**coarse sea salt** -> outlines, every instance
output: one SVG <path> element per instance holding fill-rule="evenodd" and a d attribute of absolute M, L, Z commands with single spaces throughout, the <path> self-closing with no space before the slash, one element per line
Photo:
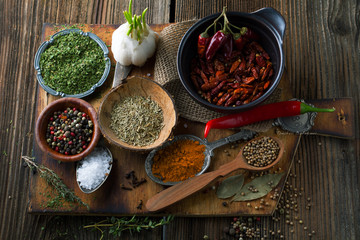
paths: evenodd
<path fill-rule="evenodd" d="M 90 154 L 80 161 L 80 167 L 77 168 L 77 180 L 79 183 L 80 187 L 91 190 L 95 188 L 104 181 L 105 177 L 109 174 L 110 170 L 110 166 L 112 159 L 106 148 L 100 147 L 96 147 Z"/>

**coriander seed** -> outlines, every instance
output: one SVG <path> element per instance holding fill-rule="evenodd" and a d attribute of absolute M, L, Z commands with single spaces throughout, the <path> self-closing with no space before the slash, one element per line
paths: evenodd
<path fill-rule="evenodd" d="M 280 151 L 280 147 L 277 142 L 273 139 L 269 137 L 264 137 L 250 142 L 246 145 L 245 146 L 243 150 L 243 155 L 245 158 L 248 164 L 257 167 L 264 167 L 271 164 L 272 162 L 276 160 Z"/>

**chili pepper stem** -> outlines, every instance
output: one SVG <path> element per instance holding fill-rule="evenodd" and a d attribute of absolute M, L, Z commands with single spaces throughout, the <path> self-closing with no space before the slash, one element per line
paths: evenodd
<path fill-rule="evenodd" d="M 226 5 L 223 9 L 222 13 L 220 14 L 218 18 L 215 19 L 213 23 L 206 28 L 206 30 L 201 34 L 207 34 L 208 30 L 213 26 L 217 24 L 217 22 L 226 12 Z"/>
<path fill-rule="evenodd" d="M 223 15 L 224 19 L 224 24 L 223 29 L 224 33 L 228 31 L 226 30 L 229 29 L 228 24 L 230 24 L 229 20 L 227 19 L 226 12 L 224 12 L 226 8 L 225 6 L 223 11 L 224 13 L 224 17 Z"/>
<path fill-rule="evenodd" d="M 309 112 L 334 112 L 335 110 L 335 108 L 328 109 L 326 108 L 319 108 L 313 107 L 304 103 L 301 103 L 300 106 L 300 114 L 306 113 Z"/>

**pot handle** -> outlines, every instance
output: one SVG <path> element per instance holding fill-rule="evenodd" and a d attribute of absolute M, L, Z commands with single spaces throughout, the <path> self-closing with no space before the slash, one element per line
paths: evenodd
<path fill-rule="evenodd" d="M 269 7 L 265 7 L 267 8 L 263 8 L 251 13 L 253 14 L 263 18 L 269 22 L 275 29 L 279 35 L 282 43 L 282 41 L 284 36 L 286 24 L 285 20 L 281 14 L 273 8 Z"/>

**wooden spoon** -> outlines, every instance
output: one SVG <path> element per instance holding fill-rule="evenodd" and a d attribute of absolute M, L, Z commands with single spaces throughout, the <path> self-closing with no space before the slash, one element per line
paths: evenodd
<path fill-rule="evenodd" d="M 242 147 L 239 153 L 236 158 L 232 161 L 228 163 L 223 165 L 217 170 L 194 177 L 166 189 L 157 194 L 148 200 L 146 204 L 147 209 L 152 212 L 160 210 L 173 204 L 189 196 L 194 193 L 199 191 L 207 186 L 212 182 L 218 178 L 225 176 L 236 170 L 241 169 L 253 171 L 263 171 L 269 169 L 278 163 L 282 157 L 284 150 L 284 146 L 282 142 L 278 139 L 274 137 L 270 137 L 278 143 L 280 149 L 276 160 L 275 160 L 270 164 L 264 167 L 257 167 L 249 165 L 246 160 L 243 156 L 244 147 L 253 141 L 259 140 L 264 137 L 260 137 L 254 139 L 250 141 Z"/>

